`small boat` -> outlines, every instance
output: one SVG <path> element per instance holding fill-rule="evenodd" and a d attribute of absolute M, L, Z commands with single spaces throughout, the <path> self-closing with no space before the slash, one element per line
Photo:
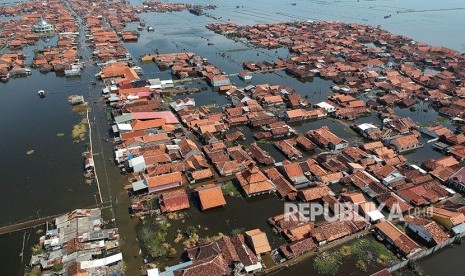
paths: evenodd
<path fill-rule="evenodd" d="M 152 32 L 154 31 L 154 28 L 150 26 L 148 28 L 147 26 L 147 31 Z"/>
<path fill-rule="evenodd" d="M 143 29 L 143 26 L 139 26 L 136 28 L 140 31 L 144 30 Z"/>
<path fill-rule="evenodd" d="M 45 91 L 44 90 L 40 90 L 39 89 L 38 94 L 40 98 L 44 98 L 45 96 Z"/>
<path fill-rule="evenodd" d="M 142 68 L 138 66 L 135 66 L 131 67 L 136 73 L 140 75 L 141 74 L 143 74 Z"/>

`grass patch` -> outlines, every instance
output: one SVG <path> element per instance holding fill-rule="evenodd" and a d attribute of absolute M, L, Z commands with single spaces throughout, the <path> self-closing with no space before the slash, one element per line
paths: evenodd
<path fill-rule="evenodd" d="M 238 191 L 236 187 L 232 182 L 233 181 L 229 181 L 221 185 L 221 188 L 224 195 L 235 196 L 240 196 L 240 192 Z"/>
<path fill-rule="evenodd" d="M 315 258 L 313 264 L 316 270 L 321 274 L 332 275 L 336 274 L 343 259 L 350 257 L 357 260 L 355 263 L 355 268 L 362 272 L 366 272 L 369 265 L 377 265 L 387 266 L 395 263 L 397 259 L 394 254 L 390 251 L 382 244 L 371 238 L 362 238 L 348 245 L 343 246 L 338 249 L 331 252 L 326 252 L 322 255 Z"/>

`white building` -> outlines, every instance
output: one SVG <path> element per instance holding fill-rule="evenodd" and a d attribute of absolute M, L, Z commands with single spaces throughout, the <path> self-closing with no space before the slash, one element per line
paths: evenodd
<path fill-rule="evenodd" d="M 50 33 L 54 31 L 54 26 L 51 24 L 47 22 L 42 18 L 40 18 L 36 24 L 32 26 L 32 31 L 36 33 Z"/>

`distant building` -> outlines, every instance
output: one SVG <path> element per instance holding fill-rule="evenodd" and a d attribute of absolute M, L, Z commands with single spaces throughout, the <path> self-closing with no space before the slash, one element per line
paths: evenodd
<path fill-rule="evenodd" d="M 49 33 L 54 32 L 54 26 L 51 24 L 47 22 L 42 18 L 40 18 L 36 24 L 32 26 L 32 31 L 35 33 Z"/>

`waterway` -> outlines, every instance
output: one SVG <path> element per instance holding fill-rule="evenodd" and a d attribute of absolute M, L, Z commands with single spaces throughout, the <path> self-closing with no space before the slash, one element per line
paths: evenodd
<path fill-rule="evenodd" d="M 105 110 L 99 100 L 99 91 L 89 90 L 88 84 L 96 68 L 87 68 L 81 78 L 69 79 L 55 76 L 53 72 L 45 75 L 33 69 L 33 75 L 27 78 L 13 79 L 6 84 L 0 83 L 0 94 L 2 106 L 0 125 L 3 133 L 0 137 L 2 179 L 0 183 L 1 192 L 0 226 L 40 216 L 64 212 L 76 208 L 90 205 L 95 202 L 96 184 L 86 185 L 82 176 L 82 154 L 85 142 L 74 144 L 71 135 L 72 128 L 82 117 L 72 112 L 66 98 L 73 94 L 83 94 L 92 105 L 96 124 L 92 127 L 96 136 L 96 162 L 102 182 L 107 186 L 102 193 L 105 199 L 120 203 L 114 208 L 121 229 L 129 234 L 135 227 L 127 215 L 127 196 L 120 186 L 123 179 L 116 168 L 107 160 L 111 157 L 111 146 L 106 141 L 108 129 Z M 156 28 L 154 34 L 143 31 L 138 43 L 125 43 L 126 47 L 135 58 L 158 49 L 160 53 L 174 52 L 183 50 L 192 51 L 206 58 L 227 73 L 238 73 L 244 60 L 272 60 L 289 55 L 286 49 L 267 50 L 250 47 L 241 42 L 235 42 L 205 29 L 204 25 L 215 22 L 231 22 L 246 24 L 299 20 L 335 20 L 382 26 L 387 30 L 435 45 L 443 45 L 464 52 L 465 44 L 462 39 L 465 10 L 455 9 L 465 7 L 465 2 L 458 0 L 432 1 L 416 0 L 371 1 L 332 0 L 234 1 L 217 0 L 218 10 L 208 11 L 219 20 L 202 16 L 198 17 L 186 12 L 140 15 L 149 25 Z M 252 84 L 264 83 L 289 85 L 308 98 L 309 102 L 316 102 L 326 98 L 331 82 L 316 78 L 311 82 L 301 82 L 282 72 L 254 75 Z M 24 232 L 0 236 L 1 258 L 0 275 L 22 275 L 24 265 L 21 260 Z M 336 133 L 349 139 L 354 139 L 347 129 L 335 122 L 324 119 L 295 127 L 302 132 L 326 124 Z M 199 104 L 226 103 L 223 96 L 209 90 L 193 95 Z M 408 109 L 395 111 L 418 120 L 431 121 L 438 116 L 431 110 L 425 113 L 421 110 L 412 115 Z M 146 77 L 169 78 L 169 71 L 162 72 L 151 63 L 142 65 Z M 199 224 L 221 220 L 222 214 L 195 216 Z M 258 226 L 256 218 L 248 215 L 235 219 L 246 226 Z M 128 235 L 123 252 L 135 252 L 135 236 Z M 306 272 L 311 265 L 309 261 L 280 275 Z M 26 232 L 26 249 L 38 240 L 34 229 Z M 425 261 L 425 270 L 442 262 L 434 257 Z M 422 148 L 414 160 L 432 158 L 429 153 L 422 154 Z M 264 147 L 276 157 L 280 155 L 271 144 Z M 47 91 L 46 99 L 39 99 L 36 93 L 40 89 Z M 446 255 L 447 251 L 439 256 L 451 261 L 454 254 Z M 33 48 L 41 48 L 54 40 L 41 42 Z M 279 200 L 273 201 L 273 206 L 279 209 L 281 205 Z M 231 78 L 238 85 L 246 85 L 237 78 Z M 197 0 L 188 2 L 203 4 L 209 2 Z M 240 199 L 229 199 L 228 204 L 236 201 Z M 212 228 L 212 232 L 225 230 Z M 27 155 L 29 150 L 34 150 L 33 154 Z M 457 247 L 463 253 L 463 246 Z M 127 27 L 135 29 L 135 24 Z M 60 138 L 57 133 L 65 133 Z M 264 217 L 271 214 L 258 214 Z M 243 201 L 244 206 L 251 204 Z M 392 17 L 384 19 L 387 14 Z M 23 260 L 28 261 L 27 254 Z M 32 54 L 31 49 L 25 52 Z M 136 258 L 135 264 L 141 261 Z"/>

